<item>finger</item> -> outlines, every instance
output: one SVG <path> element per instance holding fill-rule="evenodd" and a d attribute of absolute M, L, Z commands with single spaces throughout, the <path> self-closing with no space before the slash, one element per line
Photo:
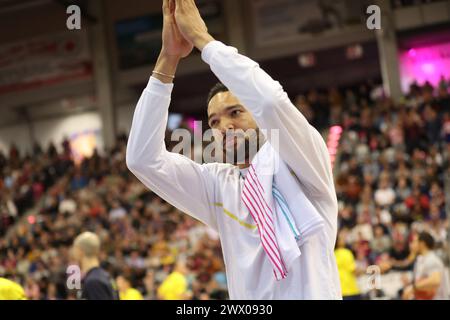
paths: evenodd
<path fill-rule="evenodd" d="M 184 9 L 184 2 L 186 1 L 182 0 L 175 0 L 176 6 L 176 10 L 180 10 Z"/>
<path fill-rule="evenodd" d="M 189 4 L 191 8 L 197 9 L 198 11 L 198 8 L 196 4 L 195 0 L 186 0 Z"/>
<path fill-rule="evenodd" d="M 163 14 L 166 15 L 170 14 L 169 4 L 169 0 L 163 0 Z"/>
<path fill-rule="evenodd" d="M 186 9 L 191 10 L 192 8 L 192 4 L 193 6 L 192 0 L 182 0 L 180 1 L 184 2 L 185 7 Z"/>
<path fill-rule="evenodd" d="M 169 9 L 171 16 L 175 11 L 176 5 L 175 0 L 169 0 Z"/>
<path fill-rule="evenodd" d="M 185 0 L 186 4 L 186 6 L 190 12 L 194 13 L 195 14 L 199 14 L 197 15 L 201 16 L 200 12 L 196 4 L 195 0 Z"/>

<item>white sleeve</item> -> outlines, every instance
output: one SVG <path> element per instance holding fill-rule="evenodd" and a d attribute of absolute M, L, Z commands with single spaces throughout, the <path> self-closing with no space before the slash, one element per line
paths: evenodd
<path fill-rule="evenodd" d="M 212 41 L 202 50 L 202 59 L 209 64 L 214 73 L 230 90 L 252 114 L 260 129 L 272 130 L 270 129 L 279 129 L 279 147 L 272 142 L 273 147 L 278 151 L 281 157 L 290 167 L 305 186 L 314 194 L 335 197 L 334 185 L 330 159 L 326 144 L 319 132 L 313 127 L 308 122 L 298 109 L 293 105 L 281 85 L 260 68 L 258 63 L 238 53 L 237 49 L 225 45 L 218 41 Z M 271 137 L 268 134 L 269 143 Z"/>
<path fill-rule="evenodd" d="M 213 207 L 214 199 L 214 180 L 206 165 L 201 165 L 182 155 L 167 151 L 164 141 L 168 116 L 168 108 L 170 103 L 173 84 L 164 84 L 155 78 L 151 77 L 140 98 L 134 113 L 132 125 L 127 146 L 126 159 L 127 165 L 131 172 L 146 186 L 169 203 L 217 230 L 217 222 Z"/>

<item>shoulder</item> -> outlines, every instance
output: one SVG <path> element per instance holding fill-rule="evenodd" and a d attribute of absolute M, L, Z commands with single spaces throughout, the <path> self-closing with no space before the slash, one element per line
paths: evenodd
<path fill-rule="evenodd" d="M 102 286 L 106 284 L 106 282 L 104 278 L 96 277 L 88 277 L 90 278 L 86 278 L 84 282 L 84 287 L 86 288 L 90 288 Z"/>
<path fill-rule="evenodd" d="M 439 267 L 443 267 L 443 263 L 441 259 L 438 257 L 436 253 L 432 252 L 427 257 L 426 261 L 431 265 Z"/>
<path fill-rule="evenodd" d="M 352 251 L 346 248 L 340 248 L 335 251 L 337 256 L 338 255 L 341 256 L 343 258 L 352 258 L 353 256 L 353 255 Z"/>
<path fill-rule="evenodd" d="M 224 163 L 206 163 L 208 164 L 203 164 L 204 168 L 215 178 L 220 180 L 224 179 L 238 175 L 238 170 L 236 166 L 230 164 Z"/>
<path fill-rule="evenodd" d="M 107 283 L 109 283 L 109 274 L 104 270 L 100 268 L 97 268 L 88 273 L 85 279 L 85 283 L 87 286 L 92 285 Z"/>
<path fill-rule="evenodd" d="M 178 272 L 174 272 L 172 275 L 172 279 L 176 280 L 180 280 L 184 281 L 186 278 L 182 273 Z"/>
<path fill-rule="evenodd" d="M 128 293 L 127 291 L 127 294 L 128 298 L 132 300 L 139 300 L 143 299 L 142 295 L 140 291 L 134 288 L 130 288 Z"/>
<path fill-rule="evenodd" d="M 25 293 L 23 288 L 18 284 L 14 282 L 4 278 L 0 278 L 0 300 L 3 299 L 21 300 L 26 299 Z"/>

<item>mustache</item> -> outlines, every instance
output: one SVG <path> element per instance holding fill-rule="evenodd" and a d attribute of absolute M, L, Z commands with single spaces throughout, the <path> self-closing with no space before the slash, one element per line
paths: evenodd
<path fill-rule="evenodd" d="M 223 163 L 241 164 L 245 163 L 253 157 L 265 141 L 265 139 L 260 133 L 260 129 L 253 129 L 245 131 L 242 130 L 231 130 L 220 136 L 222 148 Z M 227 148 L 227 142 L 231 139 L 235 139 L 235 143 L 232 147 L 228 146 Z"/>
<path fill-rule="evenodd" d="M 249 141 L 259 140 L 260 131 L 257 129 L 246 130 L 246 131 L 240 129 L 238 130 L 227 130 L 224 134 L 220 135 L 219 142 L 220 143 L 221 142 L 223 146 L 231 139 L 243 140 L 246 141 L 251 142 Z"/>

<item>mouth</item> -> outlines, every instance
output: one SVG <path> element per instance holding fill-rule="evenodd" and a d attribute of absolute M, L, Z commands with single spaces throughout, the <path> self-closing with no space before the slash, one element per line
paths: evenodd
<path fill-rule="evenodd" d="M 237 138 L 235 137 L 228 137 L 223 140 L 223 148 L 225 149 L 229 149 L 237 145 Z"/>

